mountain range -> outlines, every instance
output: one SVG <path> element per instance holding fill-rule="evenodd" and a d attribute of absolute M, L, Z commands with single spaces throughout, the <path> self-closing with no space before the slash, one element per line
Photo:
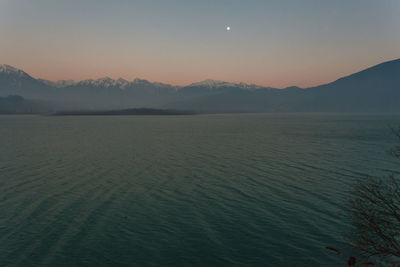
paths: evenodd
<path fill-rule="evenodd" d="M 400 59 L 383 63 L 323 85 L 308 88 L 290 87 L 281 89 L 242 83 L 231 83 L 222 81 L 208 80 L 184 86 L 177 86 L 161 83 L 154 83 L 140 79 L 129 81 L 121 78 L 116 80 L 107 77 L 99 79 L 90 79 L 77 82 L 70 80 L 64 80 L 56 82 L 34 78 L 22 70 L 6 65 L 0 65 L 0 96 L 17 95 L 33 101 L 41 101 L 58 110 L 101 109 L 152 108 L 161 108 L 191 110 L 198 112 L 216 113 L 221 112 L 400 112 Z"/>

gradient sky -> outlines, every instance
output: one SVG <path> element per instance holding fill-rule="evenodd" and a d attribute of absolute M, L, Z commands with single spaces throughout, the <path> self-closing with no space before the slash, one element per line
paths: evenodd
<path fill-rule="evenodd" d="M 65 79 L 78 80 L 108 76 L 112 78 L 122 77 L 130 81 L 136 77 L 156 81 L 182 85 L 210 78 L 225 81 L 254 83 L 274 87 L 297 85 L 304 87 L 328 82 L 378 63 L 400 57 L 400 0 L 203 0 L 199 1 L 183 0 L 71 0 L 67 1 L 45 0 L 0 0 L 0 64 L 8 64 L 22 69 L 33 76 L 52 80 Z M 226 31 L 226 25 L 231 25 L 231 31 Z"/>

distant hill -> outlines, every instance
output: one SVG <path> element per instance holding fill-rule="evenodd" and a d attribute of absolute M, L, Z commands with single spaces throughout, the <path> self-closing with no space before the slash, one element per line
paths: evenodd
<path fill-rule="evenodd" d="M 4 97 L 0 97 L 0 114 L 33 114 L 50 112 L 52 110 L 51 106 L 40 102 L 27 100 L 20 96 L 16 95 L 9 95 L 11 96 Z"/>
<path fill-rule="evenodd" d="M 0 96 L 15 95 L 17 94 L 30 99 L 38 99 L 50 101 L 63 109 L 123 109 L 141 107 L 193 110 L 201 112 L 361 112 L 400 112 L 400 59 L 380 64 L 354 74 L 339 79 L 331 83 L 310 88 L 291 87 L 283 89 L 279 89 L 241 83 L 238 84 L 220 81 L 208 80 L 182 87 L 136 79 L 132 81 L 121 79 L 114 80 L 110 78 L 91 79 L 78 82 L 70 81 L 62 81 L 54 82 L 34 78 L 21 70 L 5 65 L 0 65 Z"/>

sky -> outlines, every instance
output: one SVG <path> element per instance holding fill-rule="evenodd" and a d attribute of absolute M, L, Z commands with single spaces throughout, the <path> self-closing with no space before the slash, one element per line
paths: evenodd
<path fill-rule="evenodd" d="M 44 0 L 0 0 L 0 64 L 7 64 L 22 69 L 34 77 L 52 80 L 69 79 L 77 81 L 82 79 L 107 77 L 131 80 L 139 78 L 178 85 L 184 85 L 208 79 L 251 83 L 280 88 L 295 85 L 305 87 L 326 83 L 384 61 L 400 58 L 400 0 L 200 0 L 72 0 L 66 1 Z M 230 31 L 225 30 L 227 26 L 231 27 Z"/>

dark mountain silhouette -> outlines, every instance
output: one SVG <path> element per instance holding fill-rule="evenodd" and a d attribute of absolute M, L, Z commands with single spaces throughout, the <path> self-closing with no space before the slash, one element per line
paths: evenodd
<path fill-rule="evenodd" d="M 7 65 L 0 65 L 0 96 L 14 95 L 18 94 L 26 98 L 50 101 L 62 109 L 123 109 L 141 107 L 161 108 L 191 110 L 202 112 L 400 112 L 400 59 L 380 64 L 354 74 L 339 79 L 331 83 L 310 88 L 289 87 L 284 89 L 278 89 L 241 83 L 238 84 L 220 81 L 208 80 L 182 87 L 136 79 L 132 81 L 121 79 L 114 80 L 110 78 L 92 79 L 78 82 L 68 81 L 53 82 L 45 80 L 33 78 L 23 71 Z"/>
<path fill-rule="evenodd" d="M 400 59 L 380 64 L 362 71 L 340 79 L 328 84 L 308 89 L 306 94 L 310 94 L 309 104 L 312 104 L 311 108 L 327 111 L 335 110 L 346 111 L 400 111 Z"/>
<path fill-rule="evenodd" d="M 331 83 L 315 87 L 303 89 L 298 87 L 289 87 L 285 89 L 259 88 L 256 90 L 239 90 L 235 87 L 226 87 L 217 94 L 202 96 L 185 101 L 172 103 L 168 105 L 178 108 L 191 108 L 199 111 L 218 112 L 400 112 L 400 59 L 380 64 L 362 71 L 337 80 Z"/>

